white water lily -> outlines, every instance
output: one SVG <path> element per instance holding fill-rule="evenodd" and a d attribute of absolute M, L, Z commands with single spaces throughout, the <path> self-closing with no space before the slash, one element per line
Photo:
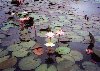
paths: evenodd
<path fill-rule="evenodd" d="M 24 11 L 21 13 L 28 14 L 28 12 Z"/>
<path fill-rule="evenodd" d="M 43 44 L 46 45 L 48 48 L 50 46 L 51 47 L 55 46 L 55 44 L 51 42 L 47 42 L 49 43 Z"/>
<path fill-rule="evenodd" d="M 46 37 L 53 38 L 55 34 L 52 32 L 48 32 L 46 35 Z"/>

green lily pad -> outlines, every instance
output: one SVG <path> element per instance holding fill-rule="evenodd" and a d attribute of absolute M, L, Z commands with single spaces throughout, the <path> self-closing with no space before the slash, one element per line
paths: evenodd
<path fill-rule="evenodd" d="M 79 66 L 75 64 L 76 65 L 73 65 L 70 69 L 69 67 L 70 71 L 82 71 Z"/>
<path fill-rule="evenodd" d="M 21 60 L 19 63 L 19 68 L 22 70 L 30 70 L 34 69 L 40 65 L 41 61 L 41 59 L 35 59 L 35 61 L 33 56 L 28 56 L 30 57 L 26 57 L 22 59 Z"/>
<path fill-rule="evenodd" d="M 10 56 L 5 56 L 1 58 L 0 59 L 0 63 L 8 59 Z"/>
<path fill-rule="evenodd" d="M 65 58 L 60 57 L 56 57 L 56 62 L 58 63 L 65 60 L 63 59 Z"/>
<path fill-rule="evenodd" d="M 70 70 L 68 68 L 72 67 L 75 63 L 72 62 L 67 60 L 66 60 L 59 62 L 57 65 L 57 70 L 60 71 L 65 71 Z"/>
<path fill-rule="evenodd" d="M 13 67 L 17 62 L 17 58 L 16 57 L 13 57 L 9 58 L 6 60 L 0 63 L 0 69 L 5 69 Z"/>
<path fill-rule="evenodd" d="M 70 48 L 66 47 L 58 47 L 58 49 L 57 47 L 55 51 L 59 53 L 60 54 L 66 54 L 70 53 Z"/>
<path fill-rule="evenodd" d="M 8 54 L 8 51 L 6 50 L 0 49 L 0 57 L 2 57 Z"/>
<path fill-rule="evenodd" d="M 83 69 L 84 67 L 86 71 L 97 71 L 98 67 L 97 65 L 91 62 L 87 61 L 86 61 L 82 63 Z"/>
<path fill-rule="evenodd" d="M 53 65 L 52 65 L 46 70 L 49 71 L 57 71 L 57 68 Z"/>
<path fill-rule="evenodd" d="M 20 44 L 23 48 L 28 49 L 33 47 L 36 43 L 37 42 L 30 40 L 32 41 L 25 42 L 21 42 Z"/>
<path fill-rule="evenodd" d="M 34 70 L 36 71 L 47 71 L 47 64 L 43 64 L 41 65 Z"/>
<path fill-rule="evenodd" d="M 47 36 L 44 34 L 48 33 L 46 31 L 42 31 L 38 33 L 37 32 L 37 36 L 43 37 Z"/>
<path fill-rule="evenodd" d="M 75 62 L 74 58 L 68 55 L 62 55 L 62 57 L 64 60 L 68 60 L 74 63 L 75 63 Z"/>
<path fill-rule="evenodd" d="M 40 19 L 39 15 L 37 14 L 31 13 L 29 16 L 34 18 L 34 20 Z"/>
<path fill-rule="evenodd" d="M 15 71 L 15 68 L 10 68 L 2 70 L 3 71 Z"/>
<path fill-rule="evenodd" d="M 13 44 L 15 45 L 11 45 L 6 49 L 9 51 L 17 51 L 21 49 L 22 48 L 24 48 L 22 46 L 18 44 Z"/>
<path fill-rule="evenodd" d="M 12 56 L 20 57 L 24 57 L 27 56 L 27 55 L 29 51 L 23 50 L 25 49 L 20 49 L 20 50 L 12 52 Z"/>
<path fill-rule="evenodd" d="M 79 61 L 83 59 L 83 56 L 81 52 L 74 50 L 70 50 L 72 51 L 68 54 L 71 56 L 76 60 L 74 61 Z"/>

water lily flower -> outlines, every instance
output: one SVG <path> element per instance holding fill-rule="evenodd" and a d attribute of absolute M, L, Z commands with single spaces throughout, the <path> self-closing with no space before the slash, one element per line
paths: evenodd
<path fill-rule="evenodd" d="M 55 44 L 51 42 L 47 42 L 49 43 L 43 44 L 46 45 L 48 48 L 50 46 L 51 47 L 55 46 Z"/>
<path fill-rule="evenodd" d="M 48 32 L 46 35 L 46 37 L 51 38 L 53 38 L 55 34 L 52 32 Z"/>
<path fill-rule="evenodd" d="M 56 35 L 60 35 L 58 36 L 64 35 L 64 32 L 62 30 L 58 30 L 56 33 Z"/>

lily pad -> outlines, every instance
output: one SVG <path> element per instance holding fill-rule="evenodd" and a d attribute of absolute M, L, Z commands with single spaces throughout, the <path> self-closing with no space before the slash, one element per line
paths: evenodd
<path fill-rule="evenodd" d="M 47 71 L 47 64 L 43 64 L 41 65 L 34 70 L 36 71 Z"/>
<path fill-rule="evenodd" d="M 65 58 L 60 57 L 56 57 L 56 62 L 58 63 L 65 60 L 63 59 Z"/>
<path fill-rule="evenodd" d="M 79 61 L 83 59 L 83 56 L 79 51 L 73 50 L 68 54 L 71 56 L 76 60 L 74 61 Z"/>
<path fill-rule="evenodd" d="M 0 49 L 0 57 L 2 57 L 8 54 L 8 51 L 6 50 Z"/>
<path fill-rule="evenodd" d="M 37 42 L 31 40 L 27 42 L 21 42 L 20 45 L 24 48 L 28 49 L 33 47 L 36 43 Z"/>
<path fill-rule="evenodd" d="M 68 55 L 62 55 L 62 57 L 64 60 L 68 60 L 74 63 L 75 63 L 75 62 L 74 58 Z"/>
<path fill-rule="evenodd" d="M 13 67 L 17 62 L 17 58 L 13 57 L 10 58 L 0 63 L 0 69 L 5 69 Z"/>
<path fill-rule="evenodd" d="M 23 41 L 27 41 L 31 40 L 31 38 L 29 34 L 25 35 L 20 36 L 20 39 Z"/>
<path fill-rule="evenodd" d="M 31 13 L 29 16 L 34 18 L 34 20 L 40 19 L 39 15 L 37 14 Z"/>
<path fill-rule="evenodd" d="M 68 47 L 69 45 L 65 43 L 62 43 L 62 40 L 61 43 L 58 44 L 60 48 L 61 47 Z"/>
<path fill-rule="evenodd" d="M 82 28 L 82 26 L 80 25 L 74 25 L 71 27 L 75 30 L 81 30 Z"/>
<path fill-rule="evenodd" d="M 57 70 L 60 71 L 65 71 L 70 70 L 68 68 L 72 67 L 75 63 L 72 62 L 67 60 L 66 60 L 59 62 L 57 65 Z"/>
<path fill-rule="evenodd" d="M 81 36 L 88 36 L 89 34 L 89 32 L 88 31 L 79 30 L 79 31 L 75 33 L 77 33 Z"/>
<path fill-rule="evenodd" d="M 97 65 L 89 61 L 86 61 L 82 63 L 83 68 L 85 68 L 87 66 L 91 66 L 96 67 Z"/>
<path fill-rule="evenodd" d="M 82 71 L 79 66 L 75 64 L 76 65 L 74 65 L 68 69 L 70 69 L 70 71 Z"/>
<path fill-rule="evenodd" d="M 12 56 L 20 57 L 24 57 L 27 56 L 27 55 L 29 51 L 23 50 L 25 49 L 20 49 L 20 50 L 12 52 Z"/>
<path fill-rule="evenodd" d="M 37 35 L 37 36 L 44 37 L 46 36 L 44 35 L 48 32 L 44 31 L 40 31 L 42 32 L 38 32 Z"/>
<path fill-rule="evenodd" d="M 97 65 L 91 62 L 87 61 L 86 61 L 82 63 L 83 68 L 85 68 L 85 70 L 92 71 L 97 71 L 98 67 Z"/>
<path fill-rule="evenodd" d="M 53 65 L 52 65 L 46 70 L 49 71 L 57 71 L 57 68 Z"/>
<path fill-rule="evenodd" d="M 41 59 L 35 59 L 35 61 L 33 56 L 28 56 L 30 57 L 26 57 L 22 59 L 21 60 L 19 63 L 19 68 L 22 70 L 30 70 L 34 69 L 40 65 L 41 61 Z"/>
<path fill-rule="evenodd" d="M 17 51 L 21 49 L 22 48 L 24 48 L 22 46 L 18 44 L 15 44 L 10 46 L 6 49 L 9 51 Z"/>
<path fill-rule="evenodd" d="M 21 35 L 26 34 L 28 34 L 28 29 L 25 29 L 21 31 L 20 32 Z"/>
<path fill-rule="evenodd" d="M 43 54 L 44 52 L 43 48 L 42 47 L 38 47 L 33 50 L 34 54 L 38 55 L 38 56 Z"/>
<path fill-rule="evenodd" d="M 1 58 L 0 59 L 0 63 L 8 59 L 10 56 L 5 56 Z"/>
<path fill-rule="evenodd" d="M 36 49 L 34 48 L 43 47 L 38 43 L 37 43 L 30 49 Z"/>
<path fill-rule="evenodd" d="M 15 68 L 10 68 L 2 70 L 3 71 L 15 71 Z"/>
<path fill-rule="evenodd" d="M 13 21 L 8 21 L 10 22 L 7 22 L 5 26 L 1 28 L 1 29 L 5 31 L 9 30 L 9 28 L 14 27 L 13 23 L 12 25 Z"/>
<path fill-rule="evenodd" d="M 58 21 L 53 21 L 50 26 L 51 27 L 53 28 L 57 26 L 62 26 L 65 25 L 60 22 Z"/>
<path fill-rule="evenodd" d="M 70 48 L 66 47 L 58 47 L 58 49 L 57 47 L 55 51 L 59 53 L 60 54 L 66 54 L 70 53 Z"/>

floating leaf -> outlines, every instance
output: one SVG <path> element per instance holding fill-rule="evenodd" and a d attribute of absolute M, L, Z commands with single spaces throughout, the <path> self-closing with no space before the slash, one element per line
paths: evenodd
<path fill-rule="evenodd" d="M 14 44 L 10 46 L 6 49 L 9 51 L 17 51 L 21 49 L 22 48 L 24 48 L 20 45 L 18 44 Z"/>
<path fill-rule="evenodd" d="M 40 19 L 39 15 L 37 14 L 31 13 L 29 16 L 34 18 L 34 20 Z"/>
<path fill-rule="evenodd" d="M 21 42 L 20 45 L 25 48 L 28 49 L 33 47 L 36 43 L 35 41 L 30 41 L 26 42 Z"/>
<path fill-rule="evenodd" d="M 39 32 L 38 31 L 37 36 L 44 37 L 46 36 L 44 35 L 48 32 L 46 31 L 40 31 L 42 32 Z"/>
<path fill-rule="evenodd" d="M 34 69 L 40 65 L 41 61 L 41 59 L 37 59 L 33 60 L 35 58 L 32 56 L 28 56 L 30 57 L 26 57 L 22 59 L 21 60 L 19 63 L 19 68 L 22 70 L 29 70 Z"/>
<path fill-rule="evenodd" d="M 0 69 L 4 69 L 12 67 L 17 63 L 17 58 L 13 57 L 10 58 L 0 63 Z"/>
<path fill-rule="evenodd" d="M 62 55 L 62 57 L 64 60 L 68 60 L 73 62 L 74 64 L 75 62 L 74 58 L 68 55 Z"/>
<path fill-rule="evenodd" d="M 89 32 L 88 31 L 78 30 L 75 32 L 78 33 L 78 35 L 83 36 L 88 36 L 89 34 Z M 77 31 L 78 31 L 79 32 L 77 32 Z"/>
<path fill-rule="evenodd" d="M 82 26 L 80 25 L 74 25 L 71 27 L 75 30 L 81 30 L 82 28 Z"/>
<path fill-rule="evenodd" d="M 86 61 L 82 63 L 83 68 L 85 68 L 87 66 L 91 66 L 96 67 L 97 65 L 89 61 Z"/>
<path fill-rule="evenodd" d="M 44 51 L 42 47 L 40 47 L 42 48 L 38 47 L 33 50 L 34 54 L 38 55 L 42 55 Z"/>
<path fill-rule="evenodd" d="M 60 57 L 56 57 L 56 62 L 58 63 L 65 60 L 63 59 L 65 58 Z"/>
<path fill-rule="evenodd" d="M 36 71 L 47 71 L 47 64 L 43 64 L 41 65 L 34 70 Z"/>
<path fill-rule="evenodd" d="M 0 49 L 0 57 L 2 57 L 8 54 L 8 51 L 6 50 Z"/>
<path fill-rule="evenodd" d="M 20 57 L 24 57 L 27 56 L 27 55 L 29 51 L 26 51 L 26 50 L 22 48 L 23 49 L 21 49 L 17 51 L 12 52 L 12 56 Z"/>
<path fill-rule="evenodd" d="M 15 68 L 10 68 L 2 70 L 3 71 L 15 71 Z"/>
<path fill-rule="evenodd" d="M 48 69 L 47 71 L 57 71 L 57 68 L 53 65 L 51 65 Z"/>
<path fill-rule="evenodd" d="M 84 67 L 86 71 L 97 71 L 98 67 L 97 65 L 91 62 L 87 61 L 86 61 L 82 63 L 83 69 Z"/>
<path fill-rule="evenodd" d="M 75 64 L 76 65 L 74 65 L 68 69 L 71 71 L 82 71 L 79 66 Z"/>
<path fill-rule="evenodd" d="M 10 56 L 5 56 L 1 58 L 0 59 L 0 63 L 8 59 Z"/>
<path fill-rule="evenodd" d="M 67 71 L 68 69 L 68 68 L 72 67 L 75 63 L 72 62 L 67 60 L 66 60 L 59 62 L 57 65 L 57 70 L 60 71 Z"/>
<path fill-rule="evenodd" d="M 60 54 L 66 54 L 70 53 L 70 48 L 66 47 L 58 47 L 58 49 L 57 47 L 55 51 L 59 53 Z"/>
<path fill-rule="evenodd" d="M 73 57 L 75 60 L 75 61 L 79 61 L 83 59 L 83 55 L 78 51 L 74 50 L 72 50 L 69 55 Z"/>

